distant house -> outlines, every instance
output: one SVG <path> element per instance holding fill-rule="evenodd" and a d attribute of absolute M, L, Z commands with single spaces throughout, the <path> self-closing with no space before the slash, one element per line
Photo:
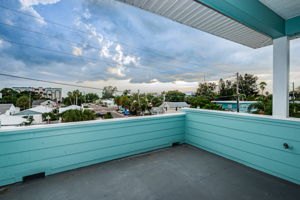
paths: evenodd
<path fill-rule="evenodd" d="M 19 126 L 24 125 L 27 121 L 27 119 L 26 119 L 21 116 L 15 116 L 2 114 L 1 116 L 0 114 L 0 127 L 3 126 Z"/>
<path fill-rule="evenodd" d="M 102 104 L 108 107 L 114 107 L 118 106 L 115 104 L 113 99 L 104 99 L 106 100 L 101 100 Z"/>
<path fill-rule="evenodd" d="M 18 107 L 16 107 L 12 104 L 0 104 L 0 115 L 3 114 L 8 115 L 12 115 L 17 113 L 20 112 L 20 108 Z"/>
<path fill-rule="evenodd" d="M 52 108 L 53 108 L 57 107 L 57 103 L 53 101 L 49 100 L 34 100 L 32 103 L 32 107 L 42 106 L 46 106 Z"/>
<path fill-rule="evenodd" d="M 32 124 L 41 124 L 43 121 L 42 117 L 42 113 L 40 112 L 35 111 L 28 109 L 26 110 L 24 110 L 14 115 L 15 116 L 20 116 L 25 119 L 26 118 L 30 117 L 31 116 L 32 116 L 34 121 L 33 120 Z"/>
<path fill-rule="evenodd" d="M 70 106 L 59 108 L 59 113 L 62 113 L 69 110 L 81 110 L 81 107 L 76 105 L 70 105 Z"/>
<path fill-rule="evenodd" d="M 156 115 L 165 113 L 165 111 L 163 107 L 152 107 L 150 111 L 152 115 Z"/>
<path fill-rule="evenodd" d="M 191 106 L 185 102 L 163 102 L 159 107 L 164 109 L 164 112 L 167 113 L 172 113 L 180 111 L 180 109 L 184 108 L 188 108 Z"/>
<path fill-rule="evenodd" d="M 41 105 L 39 106 L 38 106 L 28 109 L 29 110 L 41 113 L 48 113 L 53 111 L 55 109 L 47 106 L 43 106 Z"/>
<path fill-rule="evenodd" d="M 211 101 L 214 103 L 218 105 L 221 105 L 223 109 L 230 111 L 236 112 L 237 110 L 237 102 L 235 101 Z M 244 112 L 244 113 L 248 112 L 248 107 L 252 104 L 257 103 L 257 101 L 240 101 L 239 103 L 240 107 L 238 108 L 240 108 L 240 112 Z M 253 111 L 255 111 L 255 109 L 250 110 Z"/>

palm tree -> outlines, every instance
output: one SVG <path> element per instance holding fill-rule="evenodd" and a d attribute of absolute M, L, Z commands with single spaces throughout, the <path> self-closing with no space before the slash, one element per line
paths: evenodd
<path fill-rule="evenodd" d="M 262 95 L 264 95 L 264 91 L 267 85 L 267 83 L 265 82 L 260 82 L 260 84 L 259 85 L 262 92 Z"/>

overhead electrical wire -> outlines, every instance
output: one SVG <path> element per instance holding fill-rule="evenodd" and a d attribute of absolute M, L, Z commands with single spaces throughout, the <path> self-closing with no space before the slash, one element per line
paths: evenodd
<path fill-rule="evenodd" d="M 98 61 L 105 62 L 111 64 L 116 64 L 115 62 L 106 60 L 93 58 L 85 56 L 79 55 L 75 55 L 71 53 L 69 53 L 62 51 L 50 49 L 33 45 L 25 43 L 18 42 L 4 39 L 1 39 L 2 41 L 7 42 L 11 44 L 22 46 L 24 46 L 34 48 L 41 50 L 55 53 L 60 54 L 66 55 L 78 58 L 82 58 L 93 61 L 94 62 L 100 62 Z M 148 67 L 144 67 L 142 68 L 146 68 Z"/>
<path fill-rule="evenodd" d="M 133 45 L 120 41 L 110 39 L 103 36 L 101 37 L 93 35 L 92 36 L 97 38 L 100 39 L 105 39 L 105 40 L 113 42 L 122 44 L 126 46 L 134 48 L 140 50 L 144 51 L 147 49 L 148 49 L 147 53 L 153 53 L 161 57 L 172 59 L 172 61 L 176 61 L 180 63 L 180 64 L 184 63 L 184 64 L 188 63 L 194 65 L 198 65 L 198 63 L 194 63 L 183 61 L 178 60 L 173 57 L 175 56 L 169 55 L 165 55 L 165 53 L 161 52 L 159 52 L 155 49 L 154 49 L 147 47 L 137 47 Z M 0 8 L 4 9 L 9 10 L 12 12 L 18 13 L 21 14 L 25 16 L 31 17 L 40 20 L 42 20 L 51 24 L 52 24 L 63 27 L 70 30 L 71 31 L 89 35 L 90 37 L 91 35 L 91 33 L 65 25 L 48 19 L 44 19 L 40 17 L 28 14 L 12 8 L 7 7 L 3 5 L 0 5 Z"/>
<path fill-rule="evenodd" d="M 33 81 L 49 83 L 60 85 L 76 87 L 84 88 L 89 89 L 103 90 L 104 89 L 93 87 L 85 86 L 73 84 L 64 83 L 62 82 L 50 81 L 38 79 L 26 77 L 13 75 L 10 74 L 0 73 L 0 76 L 4 76 L 14 78 L 29 80 Z M 122 92 L 120 91 L 119 91 L 117 92 Z"/>
<path fill-rule="evenodd" d="M 74 84 L 65 83 L 61 82 L 54 81 L 44 80 L 33 78 L 21 76 L 13 75 L 4 73 L 0 73 L 0 76 L 3 76 L 13 78 L 28 80 L 40 82 L 49 83 L 59 85 L 69 86 L 79 88 L 91 89 L 103 91 L 105 89 L 101 88 L 93 87 L 80 85 Z M 126 90 L 118 90 L 115 92 L 123 92 Z"/>
<path fill-rule="evenodd" d="M 63 41 L 64 43 L 68 43 L 71 47 L 75 47 L 83 46 L 98 50 L 102 51 L 101 50 L 101 48 L 93 46 L 92 45 L 83 43 L 77 42 L 70 40 L 57 37 L 58 36 L 51 35 L 37 31 L 32 30 L 25 28 L 13 25 L 1 22 L 0 21 L 0 25 L 3 25 L 15 28 L 23 31 L 32 33 L 41 35 L 49 38 L 53 38 L 57 40 Z M 165 66 L 175 67 L 178 68 L 179 66 L 171 64 L 161 63 Z M 147 60 L 151 62 L 153 62 L 153 59 L 142 58 L 144 59 L 142 60 Z M 138 69 L 138 66 L 134 66 L 137 67 Z M 157 61 L 157 59 L 154 60 Z"/>
<path fill-rule="evenodd" d="M 94 61 L 98 61 L 105 62 L 111 64 L 116 64 L 116 62 L 101 59 L 97 59 L 81 55 L 76 55 L 69 53 L 57 50 L 50 49 L 29 44 L 13 41 L 1 38 L 2 41 L 8 42 L 12 44 L 30 47 L 50 52 L 72 56 L 78 58 L 82 58 Z M 0 24 L 16 28 L 25 31 L 57 39 L 63 41 L 72 45 L 72 47 L 80 45 L 96 49 L 101 49 L 88 44 L 75 42 L 71 40 L 60 38 L 56 36 L 25 28 L 5 23 L 0 22 Z M 63 27 L 72 31 L 75 32 L 91 35 L 89 32 L 84 31 L 77 29 L 71 27 L 51 20 L 45 19 L 19 11 L 15 9 L 0 5 L 0 8 L 12 11 L 13 12 L 40 20 L 44 20 L 44 21 L 58 26 Z M 31 78 L 18 76 L 7 74 L 0 73 L 1 76 L 6 76 L 23 79 L 50 83 L 63 85 L 68 86 L 78 87 L 92 89 L 102 90 L 104 89 L 98 88 L 85 86 L 70 84 L 51 81 L 42 80 Z M 169 56 L 167 55 L 161 54 L 154 49 L 150 48 L 141 48 L 122 42 L 114 40 L 109 39 L 105 37 L 101 37 L 92 35 L 101 39 L 103 38 L 108 41 L 118 43 L 144 51 L 147 49 L 151 50 L 146 53 L 153 53 L 157 55 L 161 56 L 165 58 L 168 57 L 172 59 L 172 61 L 183 62 L 173 58 L 173 56 Z M 179 67 L 174 65 L 170 64 L 163 64 L 168 66 Z M 188 63 L 191 64 L 197 65 L 197 63 Z M 119 92 L 124 92 L 122 91 L 116 91 Z M 187 64 L 186 62 L 183 64 Z M 148 67 L 143 67 L 146 68 Z"/>

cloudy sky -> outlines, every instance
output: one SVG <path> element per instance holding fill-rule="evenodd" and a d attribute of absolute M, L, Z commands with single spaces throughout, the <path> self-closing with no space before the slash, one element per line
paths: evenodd
<path fill-rule="evenodd" d="M 117 86 L 119 90 L 130 89 L 135 90 L 139 89 L 143 92 L 160 92 L 166 90 L 176 89 L 184 91 L 194 91 L 198 83 L 202 81 L 215 81 L 221 78 L 232 79 L 235 72 L 256 74 L 261 80 L 271 85 L 272 59 L 272 46 L 255 50 L 211 35 L 185 26 L 133 7 L 111 0 L 0 0 L 0 63 L 1 73 L 53 81 L 83 85 L 100 88 L 109 85 Z M 296 53 L 300 51 L 300 40 L 292 40 L 291 45 L 291 81 L 295 81 L 296 85 L 300 85 L 300 56 Z M 62 87 L 65 92 L 77 88 L 16 79 L 0 76 L 0 87 L 27 86 L 39 86 Z M 85 92 L 97 92 L 93 90 L 85 90 Z"/>

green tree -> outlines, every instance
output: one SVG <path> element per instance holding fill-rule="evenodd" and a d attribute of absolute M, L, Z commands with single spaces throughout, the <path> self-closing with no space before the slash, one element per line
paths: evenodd
<path fill-rule="evenodd" d="M 70 122 L 83 121 L 92 120 L 96 119 L 96 116 L 94 111 L 90 110 L 83 110 L 85 111 L 79 110 L 69 110 L 65 112 L 64 111 L 61 115 L 63 123 L 64 122 Z"/>
<path fill-rule="evenodd" d="M 163 102 L 163 101 L 162 97 L 150 97 L 150 102 L 152 106 L 152 107 L 156 107 L 160 106 Z"/>
<path fill-rule="evenodd" d="M 43 120 L 46 120 L 48 115 L 50 117 L 50 121 L 54 121 L 59 119 L 59 115 L 52 112 L 48 112 L 50 113 L 43 113 L 42 116 Z"/>
<path fill-rule="evenodd" d="M 102 99 L 107 99 L 114 98 L 114 95 L 117 91 L 117 87 L 110 86 L 106 86 L 103 88 L 102 95 Z"/>
<path fill-rule="evenodd" d="M 86 103 L 92 103 L 99 99 L 99 96 L 95 93 L 87 93 L 84 97 Z"/>
<path fill-rule="evenodd" d="M 252 112 L 250 111 L 254 109 L 256 110 L 251 113 L 257 114 L 272 115 L 272 96 L 271 95 L 267 96 L 261 96 L 257 98 L 257 103 L 253 104 L 251 104 L 248 108 L 248 112 Z"/>
<path fill-rule="evenodd" d="M 214 83 L 199 83 L 199 84 L 196 94 L 198 96 L 203 96 L 209 99 L 210 100 L 216 99 L 215 98 L 216 94 L 215 92 L 217 85 Z"/>
<path fill-rule="evenodd" d="M 102 117 L 105 119 L 112 119 L 113 117 L 111 113 L 112 112 L 108 112 Z"/>
<path fill-rule="evenodd" d="M 21 97 L 17 99 L 16 104 L 16 106 L 20 107 L 21 110 L 24 110 L 29 108 L 29 104 L 31 104 L 31 103 L 28 96 L 21 96 Z"/>
<path fill-rule="evenodd" d="M 19 96 L 20 96 L 18 92 L 10 88 L 3 88 L 0 92 L 1 94 L 2 92 L 2 99 L 0 99 L 0 102 L 3 103 L 11 103 L 15 105 L 16 105 L 17 100 Z"/>
<path fill-rule="evenodd" d="M 221 79 L 219 81 L 219 96 L 218 98 L 222 100 L 231 100 L 235 99 L 234 96 L 235 90 L 234 92 L 233 84 L 232 82 L 228 80 L 224 81 L 225 80 Z"/>
<path fill-rule="evenodd" d="M 289 109 L 290 117 L 295 117 L 300 118 L 300 104 L 296 103 L 292 103 L 289 105 Z"/>
<path fill-rule="evenodd" d="M 267 85 L 267 83 L 263 81 L 264 82 L 260 82 L 259 85 L 260 89 L 262 93 L 262 95 L 264 95 L 264 91 Z"/>
<path fill-rule="evenodd" d="M 125 90 L 124 90 L 122 95 L 125 96 L 129 96 L 131 94 L 131 90 L 127 89 Z"/>
<path fill-rule="evenodd" d="M 210 100 L 202 96 L 188 96 L 188 98 L 187 96 L 185 100 L 186 102 L 186 103 L 190 104 L 190 107 L 193 108 L 203 108 L 206 104 L 210 104 L 211 102 Z"/>
<path fill-rule="evenodd" d="M 68 106 L 69 105 L 82 105 L 80 104 L 84 103 L 85 98 L 83 94 L 78 90 L 76 90 L 68 92 L 67 97 L 63 99 L 63 103 Z"/>
<path fill-rule="evenodd" d="M 170 102 L 183 102 L 185 97 L 185 94 L 177 90 L 173 91 L 168 91 L 165 95 L 165 101 Z"/>
<path fill-rule="evenodd" d="M 259 91 L 257 83 L 258 77 L 254 75 L 250 74 L 244 74 L 244 76 L 242 75 L 240 75 L 238 79 L 239 83 L 239 93 L 245 95 L 247 99 L 252 97 L 251 96 L 257 97 L 256 96 L 258 95 Z M 233 87 L 236 88 L 236 82 Z"/>

